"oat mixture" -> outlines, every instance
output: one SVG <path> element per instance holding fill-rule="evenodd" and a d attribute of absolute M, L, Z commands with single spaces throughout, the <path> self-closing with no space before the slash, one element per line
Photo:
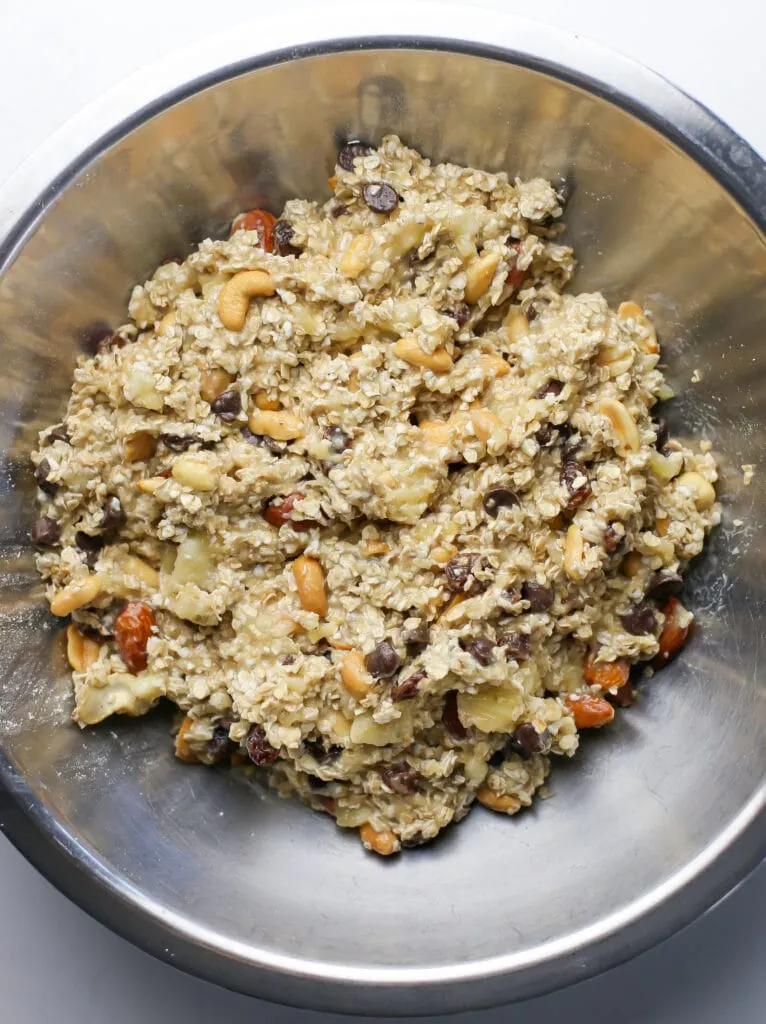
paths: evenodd
<path fill-rule="evenodd" d="M 175 752 L 185 761 L 251 763 L 266 767 L 273 787 L 358 830 L 365 846 L 383 855 L 425 842 L 466 813 L 474 801 L 509 815 L 528 805 L 547 777 L 550 755 L 573 756 L 582 729 L 604 726 L 633 699 L 633 663 L 665 664 L 683 646 L 692 620 L 676 596 L 683 570 L 720 517 L 710 445 L 684 446 L 650 415 L 656 400 L 667 397 L 656 332 L 643 310 L 630 300 L 613 312 L 600 294 L 564 294 L 574 268 L 573 251 L 558 241 L 561 201 L 551 184 L 429 161 L 390 136 L 375 150 L 355 142 L 341 150 L 326 204 L 291 199 L 279 220 L 261 210 L 238 217 L 229 240 L 206 240 L 182 263 L 168 262 L 130 296 L 129 320 L 78 365 L 65 422 L 44 432 L 33 460 L 42 512 L 32 531 L 53 614 L 72 617 L 66 636 L 80 726 L 93 725 L 116 713 L 141 715 L 166 696 L 183 711 Z"/>

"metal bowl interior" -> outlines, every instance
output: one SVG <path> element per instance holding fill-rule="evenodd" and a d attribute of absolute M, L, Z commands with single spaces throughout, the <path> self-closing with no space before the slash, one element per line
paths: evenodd
<path fill-rule="evenodd" d="M 761 462 L 766 411 L 766 249 L 753 184 L 764 166 L 728 129 L 662 83 L 660 94 L 694 117 L 680 124 L 597 81 L 526 51 L 518 31 L 511 50 L 415 39 L 338 43 L 253 59 L 161 97 L 81 155 L 42 197 L 24 208 L 6 236 L 0 294 L 0 432 L 4 462 L 0 498 L 3 563 L 0 624 L 2 816 L 8 834 L 42 870 L 94 914 L 162 958 L 242 991 L 313 1007 L 377 1013 L 453 1011 L 528 996 L 622 960 L 689 920 L 734 885 L 764 852 L 765 702 L 761 621 L 765 606 L 764 474 L 744 488 L 741 465 Z M 587 740 L 573 763 L 554 765 L 551 799 L 513 820 L 478 810 L 435 845 L 388 863 L 362 853 L 356 836 L 232 773 L 191 769 L 174 760 L 163 714 L 80 732 L 69 723 L 70 691 L 59 626 L 46 612 L 27 537 L 35 498 L 27 460 L 39 428 L 61 418 L 75 361 L 100 325 L 122 323 L 129 291 L 166 256 L 224 231 L 233 213 L 257 205 L 277 210 L 289 196 L 325 197 L 339 139 L 377 138 L 393 131 L 430 156 L 526 176 L 565 178 L 573 188 L 566 219 L 581 265 L 576 287 L 645 303 L 656 316 L 669 376 L 680 394 L 666 410 L 675 431 L 709 437 L 721 458 L 724 523 L 691 573 L 688 592 L 699 626 L 686 654 L 647 686 L 640 703 L 602 734 Z M 634 68 L 635 81 L 658 82 Z"/>

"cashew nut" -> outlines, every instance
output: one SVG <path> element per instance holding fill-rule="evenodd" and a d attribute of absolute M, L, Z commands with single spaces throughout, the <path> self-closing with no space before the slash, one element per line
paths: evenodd
<path fill-rule="evenodd" d="M 438 348 L 432 352 L 427 352 L 421 348 L 415 336 L 407 336 L 399 339 L 394 346 L 394 355 L 412 365 L 420 366 L 437 374 L 449 373 L 453 367 L 453 360 L 447 351 L 442 348 Z"/>
<path fill-rule="evenodd" d="M 233 331 L 240 331 L 244 328 L 251 298 L 259 296 L 271 296 L 275 294 L 275 285 L 268 272 L 256 269 L 242 271 L 231 277 L 221 289 L 218 306 L 219 316 L 224 327 Z"/>

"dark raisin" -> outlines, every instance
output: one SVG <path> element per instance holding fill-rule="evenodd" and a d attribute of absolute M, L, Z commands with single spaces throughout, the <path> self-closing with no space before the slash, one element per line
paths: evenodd
<path fill-rule="evenodd" d="M 497 646 L 502 648 L 505 652 L 506 660 L 515 660 L 519 662 L 527 660 L 531 652 L 531 637 L 526 634 L 518 632 L 513 632 L 500 636 L 497 640 Z"/>
<path fill-rule="evenodd" d="M 285 451 L 285 447 L 270 437 L 253 433 L 247 426 L 242 428 L 243 438 L 249 443 L 266 449 L 272 454 L 276 456 L 282 455 Z"/>
<path fill-rule="evenodd" d="M 372 676 L 378 679 L 386 679 L 391 677 L 395 674 L 401 663 L 400 657 L 388 638 L 380 642 L 365 656 L 365 666 Z"/>
<path fill-rule="evenodd" d="M 362 197 L 366 205 L 373 211 L 379 213 L 389 213 L 396 208 L 399 201 L 399 197 L 394 189 L 388 184 L 384 182 L 372 182 L 364 185 L 362 189 Z"/>
<path fill-rule="evenodd" d="M 493 753 L 489 759 L 489 764 L 491 767 L 498 768 L 502 766 L 507 759 L 507 752 L 504 747 Z"/>
<path fill-rule="evenodd" d="M 306 740 L 303 745 L 306 752 L 319 764 L 326 764 L 336 760 L 344 749 L 338 745 L 331 745 L 327 748 L 322 740 Z"/>
<path fill-rule="evenodd" d="M 33 543 L 39 547 L 52 547 L 59 543 L 61 531 L 58 522 L 49 517 L 41 517 L 35 521 L 32 527 L 30 535 Z"/>
<path fill-rule="evenodd" d="M 115 535 L 125 525 L 127 517 L 120 500 L 116 495 L 108 495 L 105 500 L 102 509 L 102 516 L 100 527 L 103 533 L 107 535 Z"/>
<path fill-rule="evenodd" d="M 34 472 L 34 477 L 38 487 L 47 493 L 52 494 L 56 492 L 58 485 L 54 482 L 49 480 L 49 476 L 52 468 L 49 460 L 44 458 L 39 463 Z"/>
<path fill-rule="evenodd" d="M 494 644 L 490 639 L 483 637 L 469 639 L 461 638 L 459 642 L 462 649 L 468 653 L 481 665 L 486 667 L 492 664 L 494 660 Z"/>
<path fill-rule="evenodd" d="M 354 172 L 354 161 L 358 158 L 368 155 L 373 151 L 371 147 L 357 140 L 352 140 L 343 146 L 339 152 L 337 160 L 338 164 L 345 170 L 350 172 Z"/>
<path fill-rule="evenodd" d="M 405 762 L 397 762 L 383 769 L 381 773 L 383 781 L 394 793 L 401 795 L 407 795 L 416 791 L 420 775 Z"/>
<path fill-rule="evenodd" d="M 656 435 L 655 446 L 657 450 L 661 452 L 663 450 L 669 439 L 669 428 L 667 422 L 663 419 L 657 419 L 656 430 Z"/>
<path fill-rule="evenodd" d="M 334 203 L 330 210 L 330 213 L 333 218 L 336 219 L 344 215 L 348 212 L 348 208 L 345 204 L 339 203 Z"/>
<path fill-rule="evenodd" d="M 529 612 L 540 613 L 549 609 L 553 603 L 554 599 L 554 590 L 534 580 L 530 580 L 525 582 L 522 586 L 522 595 L 523 599 L 529 602 Z"/>
<path fill-rule="evenodd" d="M 510 742 L 511 749 L 525 760 L 533 754 L 541 752 L 546 748 L 547 730 L 542 735 L 538 733 L 533 723 L 525 722 L 518 726 L 511 735 Z"/>
<path fill-rule="evenodd" d="M 620 617 L 621 622 L 625 630 L 631 634 L 637 636 L 646 635 L 653 632 L 656 625 L 655 612 L 649 604 L 644 603 L 635 606 L 628 612 Z"/>
<path fill-rule="evenodd" d="M 552 446 L 558 438 L 558 434 L 554 426 L 550 423 L 545 423 L 540 427 L 535 436 L 537 442 L 541 448 L 546 448 Z"/>
<path fill-rule="evenodd" d="M 551 379 L 534 394 L 534 398 L 541 399 L 551 396 L 559 397 L 564 387 L 563 382 L 555 379 Z"/>
<path fill-rule="evenodd" d="M 466 303 L 460 303 L 453 307 L 442 311 L 445 315 L 450 317 L 455 320 L 460 329 L 467 323 L 471 316 L 471 309 Z"/>
<path fill-rule="evenodd" d="M 465 553 L 454 556 L 445 566 L 446 581 L 450 590 L 456 593 L 464 593 L 469 596 L 474 596 L 485 590 L 489 584 L 489 581 L 475 577 L 477 572 L 486 573 L 490 567 L 486 559 L 476 553 Z"/>
<path fill-rule="evenodd" d="M 105 354 L 115 349 L 124 347 L 127 343 L 125 338 L 117 334 L 111 333 L 97 341 L 96 352 L 99 354 Z"/>
<path fill-rule="evenodd" d="M 609 523 L 605 529 L 603 537 L 604 550 L 610 555 L 615 552 L 624 538 L 624 534 L 616 529 L 614 524 Z"/>
<path fill-rule="evenodd" d="M 294 228 L 288 221 L 282 220 L 278 220 L 274 226 L 273 233 L 273 239 L 276 253 L 282 256 L 286 256 L 290 255 L 297 256 L 301 254 L 302 250 L 293 244 L 294 234 Z"/>
<path fill-rule="evenodd" d="M 401 840 L 402 849 L 415 849 L 431 841 L 432 837 L 426 837 L 420 832 L 416 832 L 411 837 Z"/>
<path fill-rule="evenodd" d="M 309 788 L 316 791 L 324 789 L 327 785 L 326 781 L 313 774 L 307 773 L 306 778 Z"/>
<path fill-rule="evenodd" d="M 635 690 L 632 682 L 629 680 L 612 693 L 606 690 L 603 695 L 613 704 L 619 707 L 625 708 L 629 707 L 633 704 L 635 697 Z"/>
<path fill-rule="evenodd" d="M 229 738 L 229 728 L 223 724 L 215 725 L 212 737 L 207 744 L 207 753 L 214 762 L 219 762 L 224 760 L 230 756 L 236 749 L 236 744 Z"/>
<path fill-rule="evenodd" d="M 413 658 L 423 652 L 430 642 L 430 631 L 427 625 L 424 623 L 414 629 L 404 633 L 403 639 L 408 657 Z"/>
<path fill-rule="evenodd" d="M 560 483 L 566 487 L 569 494 L 569 499 L 564 509 L 565 514 L 571 515 L 590 498 L 592 492 L 587 471 L 580 463 L 571 459 L 565 459 L 560 470 Z"/>
<path fill-rule="evenodd" d="M 211 411 L 226 422 L 230 422 L 236 419 L 241 411 L 242 405 L 240 392 L 236 389 L 231 388 L 226 390 L 217 396 L 210 404 Z"/>
<path fill-rule="evenodd" d="M 67 443 L 71 443 L 71 439 L 65 424 L 60 424 L 50 429 L 46 434 L 46 439 L 52 442 L 58 440 Z"/>
<path fill-rule="evenodd" d="M 483 502 L 483 506 L 486 513 L 492 518 L 496 518 L 501 507 L 511 507 L 519 504 L 519 499 L 517 495 L 510 487 L 503 485 L 497 485 L 487 490 L 484 495 Z"/>
<path fill-rule="evenodd" d="M 193 445 L 197 444 L 204 445 L 203 439 L 198 436 L 193 434 L 183 435 L 178 435 L 166 433 L 161 433 L 158 438 L 166 447 L 175 452 L 181 452 L 189 450 Z"/>
<path fill-rule="evenodd" d="M 104 544 L 104 539 L 100 536 L 96 536 L 88 534 L 82 531 L 78 531 L 75 536 L 75 543 L 78 548 L 85 553 L 85 560 L 87 565 L 92 568 L 96 563 L 99 554 Z"/>
<path fill-rule="evenodd" d="M 325 436 L 329 442 L 331 449 L 339 454 L 348 449 L 351 444 L 351 438 L 343 429 L 338 426 L 331 426 L 325 432 Z"/>
<path fill-rule="evenodd" d="M 251 760 L 257 765 L 263 766 L 272 764 L 279 756 L 278 751 L 270 744 L 266 738 L 265 730 L 259 725 L 255 724 L 249 730 L 246 740 L 246 746 L 248 754 Z"/>
<path fill-rule="evenodd" d="M 468 732 L 460 720 L 458 713 L 457 690 L 450 690 L 445 695 L 442 714 L 442 721 L 446 729 L 457 739 L 464 739 Z"/>
<path fill-rule="evenodd" d="M 650 578 L 647 585 L 646 596 L 658 601 L 663 602 L 678 593 L 681 588 L 683 581 L 681 576 L 677 573 L 667 570 L 661 570 L 654 573 Z"/>
<path fill-rule="evenodd" d="M 399 701 L 411 699 L 415 697 L 419 690 L 419 684 L 426 678 L 426 674 L 425 670 L 417 670 L 406 679 L 394 686 L 390 692 L 391 699 L 395 701 Z"/>

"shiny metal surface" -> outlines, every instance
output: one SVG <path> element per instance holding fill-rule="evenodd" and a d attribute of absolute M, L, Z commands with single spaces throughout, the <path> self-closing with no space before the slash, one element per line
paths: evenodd
<path fill-rule="evenodd" d="M 630 956 L 686 923 L 737 884 L 766 851 L 766 709 L 761 626 L 766 599 L 763 449 L 766 379 L 762 326 L 766 321 L 766 169 L 756 154 L 708 113 L 649 72 L 591 45 L 506 17 L 442 6 L 415 10 L 391 2 L 385 10 L 404 35 L 376 40 L 371 17 L 347 8 L 333 18 L 327 5 L 299 25 L 259 24 L 257 34 L 218 38 L 126 83 L 67 127 L 0 192 L 0 437 L 5 460 L 0 485 L 1 827 L 44 873 L 97 917 L 162 958 L 220 983 L 282 1002 L 362 1013 L 439 1013 L 520 998 L 584 977 Z M 510 822 L 480 810 L 436 845 L 387 863 L 362 855 L 354 835 L 227 772 L 190 769 L 173 760 L 166 719 L 160 714 L 81 733 L 68 723 L 69 689 L 59 629 L 45 612 L 26 537 L 34 494 L 26 460 L 39 426 L 56 420 L 63 408 L 74 360 L 97 325 L 121 320 L 131 284 L 149 274 L 163 256 L 220 230 L 242 206 L 279 204 L 290 195 L 324 196 L 338 138 L 396 131 L 435 158 L 568 179 L 574 190 L 567 219 L 581 262 L 578 286 L 647 302 L 656 314 L 670 375 L 681 393 L 667 411 L 679 431 L 704 431 L 722 457 L 725 522 L 692 574 L 689 594 L 700 625 L 692 646 L 607 733 L 590 739 L 574 762 L 553 769 L 554 799 Z M 757 464 L 753 484 L 742 487 L 743 463 Z"/>

